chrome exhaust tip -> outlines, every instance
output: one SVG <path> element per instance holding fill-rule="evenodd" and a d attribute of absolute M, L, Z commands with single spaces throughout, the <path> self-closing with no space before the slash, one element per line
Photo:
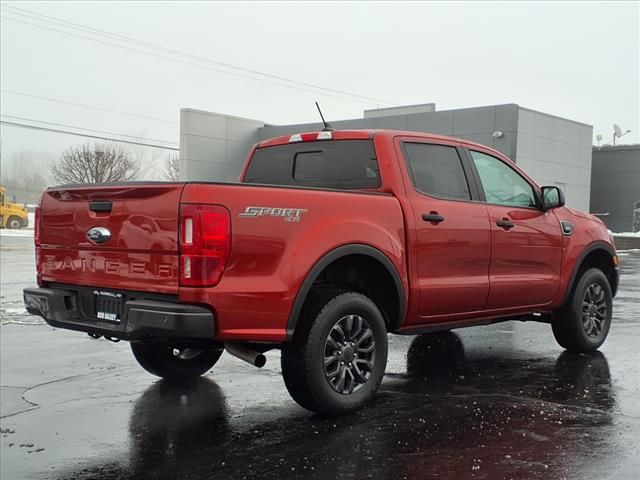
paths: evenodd
<path fill-rule="evenodd" d="M 258 368 L 262 368 L 266 363 L 266 358 L 264 354 L 254 349 L 243 343 L 225 342 L 224 346 L 226 351 L 232 355 Z"/>

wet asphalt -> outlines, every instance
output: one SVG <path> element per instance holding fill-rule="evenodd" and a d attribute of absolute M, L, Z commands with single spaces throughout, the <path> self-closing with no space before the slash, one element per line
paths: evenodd
<path fill-rule="evenodd" d="M 32 239 L 1 237 L 2 309 L 0 313 L 0 479 L 255 479 L 338 478 L 617 479 L 640 479 L 640 251 L 621 252 L 622 278 L 609 337 L 601 350 L 590 355 L 567 354 L 556 344 L 548 324 L 513 322 L 416 337 L 390 336 L 390 354 L 386 377 L 374 404 L 360 412 L 344 418 L 322 418 L 300 408 L 289 398 L 280 375 L 278 351 L 269 352 L 267 364 L 261 371 L 225 354 L 210 373 L 193 384 L 176 385 L 154 378 L 136 365 L 127 344 L 90 339 L 84 334 L 53 329 L 21 311 L 20 290 L 34 279 Z"/>

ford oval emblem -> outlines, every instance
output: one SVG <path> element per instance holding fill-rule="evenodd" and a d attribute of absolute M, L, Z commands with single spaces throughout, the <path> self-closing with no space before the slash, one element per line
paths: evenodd
<path fill-rule="evenodd" d="M 87 238 L 91 241 L 95 243 L 100 244 L 107 242 L 111 237 L 111 232 L 107 229 L 103 227 L 95 227 L 90 229 L 87 233 Z"/>

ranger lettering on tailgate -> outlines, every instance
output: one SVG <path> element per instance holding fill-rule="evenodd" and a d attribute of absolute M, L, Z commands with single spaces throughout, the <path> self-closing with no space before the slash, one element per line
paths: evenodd
<path fill-rule="evenodd" d="M 85 272 L 103 272 L 109 274 L 145 275 L 147 268 L 145 262 L 137 262 L 133 261 L 126 264 L 117 259 L 89 258 L 73 258 L 69 256 L 62 258 L 58 258 L 53 255 L 44 255 L 44 262 L 45 271 L 51 272 L 57 270 L 63 271 L 67 270 Z M 171 264 L 157 263 L 153 263 L 153 272 L 156 277 L 173 278 L 173 268 Z"/>

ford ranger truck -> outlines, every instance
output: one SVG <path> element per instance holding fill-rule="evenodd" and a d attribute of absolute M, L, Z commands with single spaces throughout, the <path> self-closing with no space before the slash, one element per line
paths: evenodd
<path fill-rule="evenodd" d="M 372 401 L 384 375 L 387 358 L 387 333 L 417 334 L 517 319 L 549 323 L 560 346 L 573 352 L 596 350 L 606 339 L 612 320 L 612 302 L 618 283 L 618 260 L 612 238 L 598 218 L 564 206 L 563 192 L 556 186 L 539 186 L 503 154 L 486 146 L 460 139 L 415 132 L 358 130 L 301 133 L 259 142 L 250 152 L 239 183 L 193 182 L 158 182 L 59 186 L 46 190 L 36 214 L 35 240 L 38 288 L 24 289 L 25 307 L 53 326 L 129 342 L 136 360 L 151 374 L 170 379 L 188 379 L 207 373 L 217 362 L 224 350 L 257 366 L 264 365 L 266 351 L 280 348 L 282 373 L 288 391 L 300 405 L 312 411 L 334 415 L 352 412 Z"/>

